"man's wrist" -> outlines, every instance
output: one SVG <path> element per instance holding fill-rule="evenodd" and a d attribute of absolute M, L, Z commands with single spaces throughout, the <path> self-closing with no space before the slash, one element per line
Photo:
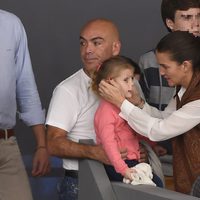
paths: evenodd
<path fill-rule="evenodd" d="M 47 147 L 44 145 L 39 145 L 41 146 L 37 146 L 35 150 L 36 151 L 41 150 L 44 149 L 42 150 L 47 150 Z"/>

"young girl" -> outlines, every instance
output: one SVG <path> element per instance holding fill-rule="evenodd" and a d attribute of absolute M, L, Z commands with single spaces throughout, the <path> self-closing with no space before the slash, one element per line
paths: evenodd
<path fill-rule="evenodd" d="M 120 110 L 114 105 L 102 99 L 98 108 L 96 112 L 94 121 L 95 129 L 97 137 L 97 143 L 102 145 L 112 165 L 105 165 L 105 169 L 111 181 L 122 181 L 124 177 L 132 181 L 135 170 L 130 168 L 137 165 L 140 157 L 139 147 L 138 134 L 130 128 L 126 121 L 122 119 L 119 115 Z M 125 98 L 130 98 L 132 95 L 132 90 L 134 75 L 134 66 L 131 66 L 129 59 L 125 57 L 120 56 L 116 56 L 107 60 L 101 65 L 99 69 L 94 76 L 92 86 L 94 91 L 98 94 L 98 86 L 102 79 L 106 79 L 109 83 L 110 80 L 115 80 L 121 88 Z M 119 150 L 126 147 L 128 155 L 126 160 L 122 160 Z M 161 186 L 160 184 L 157 185 Z"/>

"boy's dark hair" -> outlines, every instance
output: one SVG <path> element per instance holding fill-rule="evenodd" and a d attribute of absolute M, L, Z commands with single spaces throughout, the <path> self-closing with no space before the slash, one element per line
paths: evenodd
<path fill-rule="evenodd" d="M 200 8 L 200 0 L 162 0 L 161 7 L 161 13 L 162 19 L 165 25 L 169 32 L 171 32 L 171 29 L 168 28 L 166 23 L 166 19 L 170 19 L 170 20 L 174 21 L 175 16 L 175 12 L 178 10 L 186 11 L 187 10 L 191 8 Z"/>

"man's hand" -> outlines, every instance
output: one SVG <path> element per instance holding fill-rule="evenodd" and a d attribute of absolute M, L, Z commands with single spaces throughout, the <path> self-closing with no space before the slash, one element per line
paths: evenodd
<path fill-rule="evenodd" d="M 99 161 L 105 164 L 111 165 L 109 164 L 111 164 L 106 154 L 101 145 L 98 145 L 94 146 L 93 156 L 94 155 L 96 156 L 91 158 Z M 123 160 L 127 159 L 127 149 L 125 148 L 121 149 L 119 151 L 121 155 L 121 157 Z"/>
<path fill-rule="evenodd" d="M 140 157 L 139 161 L 140 163 L 143 162 L 148 163 L 148 153 L 146 149 L 143 145 L 140 144 Z"/>
<path fill-rule="evenodd" d="M 167 154 L 167 150 L 163 147 L 159 145 L 156 145 L 152 147 L 157 156 L 162 156 Z"/>
<path fill-rule="evenodd" d="M 101 145 L 96 145 L 91 148 L 94 149 L 90 152 L 92 152 L 92 156 L 91 159 L 94 159 L 99 161 L 105 164 L 108 164 L 109 166 L 110 162 L 104 150 Z"/>
<path fill-rule="evenodd" d="M 32 173 L 33 176 L 42 176 L 50 172 L 50 166 L 49 155 L 46 148 L 40 148 L 36 150 L 33 160 Z"/>
<path fill-rule="evenodd" d="M 46 130 L 44 125 L 43 124 L 39 124 L 31 127 L 36 138 L 37 148 L 35 154 L 33 158 L 32 175 L 35 176 L 42 176 L 46 174 L 50 171 L 50 167 L 49 154 L 46 147 Z"/>

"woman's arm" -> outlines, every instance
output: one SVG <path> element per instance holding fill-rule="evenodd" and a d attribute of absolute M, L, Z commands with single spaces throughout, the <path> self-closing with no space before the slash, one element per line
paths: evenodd
<path fill-rule="evenodd" d="M 176 111 L 176 105 L 174 98 L 167 107 L 163 113 L 146 104 L 139 107 L 145 107 L 142 109 L 138 108 L 137 105 L 140 105 L 141 98 L 138 98 L 139 94 L 134 97 L 136 99 L 132 98 L 131 103 L 125 99 L 122 92 L 120 92 L 120 88 L 113 80 L 110 84 L 103 81 L 100 84 L 100 93 L 102 97 L 119 107 L 120 107 L 121 111 L 120 116 L 125 119 L 134 130 L 142 135 L 147 137 L 154 141 L 160 141 L 175 137 L 184 133 L 191 129 L 200 123 L 200 100 L 193 101 L 185 105 L 180 109 Z M 140 100 L 137 102 L 138 99 Z"/>
<path fill-rule="evenodd" d="M 166 118 L 162 119 L 150 116 L 149 114 L 135 106 L 126 100 L 122 103 L 121 110 L 121 114 L 120 114 L 129 124 L 132 128 L 142 135 L 147 137 L 154 141 L 160 141 L 175 137 L 184 133 L 196 126 L 196 125 L 200 123 L 200 100 L 194 101 L 187 104 L 178 110 L 174 110 L 170 115 L 166 116 Z M 168 106 L 168 109 L 172 111 L 173 109 L 173 108 Z M 171 104 L 172 107 L 175 104 Z"/>

